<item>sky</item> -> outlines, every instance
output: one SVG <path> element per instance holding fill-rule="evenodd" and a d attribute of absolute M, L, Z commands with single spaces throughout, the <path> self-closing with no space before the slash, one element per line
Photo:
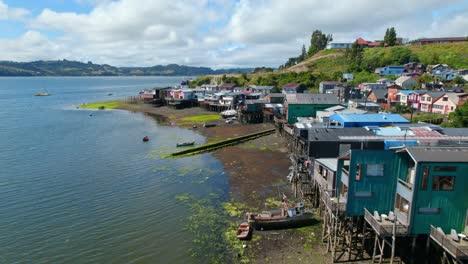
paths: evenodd
<path fill-rule="evenodd" d="M 334 41 L 351 42 L 360 37 L 369 40 L 382 39 L 387 27 L 395 27 L 398 37 L 406 38 L 468 36 L 468 0 L 351 0 L 177 0 L 0 0 L 0 60 L 22 61 L 66 59 L 118 66 L 145 66 L 164 65 L 173 63 L 194 66 L 205 66 L 214 68 L 251 67 L 263 66 L 277 67 L 289 58 L 298 56 L 303 45 L 309 46 L 311 33 L 317 29 L 327 34 L 332 34 Z"/>

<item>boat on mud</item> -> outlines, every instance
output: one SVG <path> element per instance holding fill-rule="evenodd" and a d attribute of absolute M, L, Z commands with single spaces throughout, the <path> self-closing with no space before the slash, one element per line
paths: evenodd
<path fill-rule="evenodd" d="M 281 210 L 267 211 L 259 213 L 247 213 L 248 222 L 251 226 L 257 230 L 280 229 L 292 228 L 305 226 L 314 224 L 313 213 L 310 211 L 306 211 L 302 203 L 297 203 L 297 205 L 293 207 L 285 206 Z"/>
<path fill-rule="evenodd" d="M 223 118 L 228 118 L 237 116 L 237 111 L 232 109 L 231 110 L 227 110 L 223 111 L 220 113 Z"/>
<path fill-rule="evenodd" d="M 185 142 L 177 143 L 176 146 L 179 147 L 192 146 L 196 143 L 193 141 L 189 142 Z"/>
<path fill-rule="evenodd" d="M 149 137 L 148 136 L 144 136 L 142 140 L 144 142 L 148 142 L 149 141 Z"/>
<path fill-rule="evenodd" d="M 245 222 L 243 222 L 238 226 L 237 233 L 237 238 L 240 240 L 247 240 L 251 239 L 251 237 L 252 231 L 250 226 L 249 223 Z"/>

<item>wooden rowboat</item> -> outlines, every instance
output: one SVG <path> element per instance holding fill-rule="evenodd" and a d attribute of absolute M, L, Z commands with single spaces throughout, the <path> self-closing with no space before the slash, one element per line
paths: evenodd
<path fill-rule="evenodd" d="M 312 218 L 313 214 L 312 212 L 306 212 L 304 208 L 301 203 L 301 205 L 294 207 L 287 208 L 287 210 L 282 210 L 270 211 L 259 213 L 247 213 L 248 222 L 251 226 L 257 230 L 280 229 L 300 227 L 304 226 L 311 225 L 316 221 Z"/>
<path fill-rule="evenodd" d="M 251 230 L 252 232 L 250 225 L 246 222 L 242 222 L 239 226 L 237 232 L 237 238 L 240 240 L 247 240 L 251 238 Z"/>
<path fill-rule="evenodd" d="M 187 142 L 177 143 L 176 146 L 178 147 L 191 146 L 192 146 L 196 143 L 193 141 L 189 142 Z"/>

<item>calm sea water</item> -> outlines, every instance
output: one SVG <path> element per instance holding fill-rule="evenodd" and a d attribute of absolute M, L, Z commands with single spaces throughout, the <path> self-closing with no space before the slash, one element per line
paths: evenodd
<path fill-rule="evenodd" d="M 213 193 L 220 195 L 221 200 L 226 199 L 227 181 L 220 163 L 209 154 L 179 159 L 161 159 L 162 155 L 175 150 L 176 142 L 194 140 L 198 143 L 204 143 L 205 139 L 189 130 L 158 124 L 153 118 L 140 113 L 113 110 L 95 111 L 74 109 L 80 103 L 120 98 L 137 94 L 141 89 L 156 86 L 174 85 L 181 81 L 181 77 L 45 78 L 0 78 L 0 263 L 175 263 L 204 262 L 190 256 L 189 249 L 193 248 L 193 234 L 185 230 L 190 212 L 185 204 L 177 200 L 176 195 L 191 194 L 201 198 L 214 197 Z M 53 95 L 48 97 L 34 97 L 35 93 L 42 92 L 45 87 Z M 141 139 L 146 134 L 152 139 L 144 144 Z"/>

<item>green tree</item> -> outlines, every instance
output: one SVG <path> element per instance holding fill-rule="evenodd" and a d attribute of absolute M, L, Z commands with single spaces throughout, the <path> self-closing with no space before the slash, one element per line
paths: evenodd
<path fill-rule="evenodd" d="M 468 127 L 468 102 L 464 104 L 459 106 L 455 109 L 455 111 L 449 114 L 450 126 L 462 128 L 463 127 Z"/>
<path fill-rule="evenodd" d="M 424 84 L 427 88 L 427 84 L 431 83 L 432 81 L 433 83 L 433 77 L 430 75 L 426 73 L 423 73 L 422 75 L 418 77 L 417 81 L 420 85 Z"/>
<path fill-rule="evenodd" d="M 397 38 L 396 31 L 394 27 L 390 27 L 392 28 L 387 28 L 384 38 L 384 43 L 388 45 L 389 46 L 395 46 L 397 43 Z"/>
<path fill-rule="evenodd" d="M 455 84 L 460 85 L 464 85 L 466 82 L 464 78 L 459 75 L 458 75 L 451 81 Z"/>
<path fill-rule="evenodd" d="M 299 62 L 304 61 L 306 59 L 307 55 L 306 49 L 304 43 L 302 47 L 301 53 L 297 60 Z"/>
<path fill-rule="evenodd" d="M 328 43 L 333 40 L 331 33 L 327 35 L 323 33 L 319 30 L 315 30 L 312 34 L 311 39 L 311 44 L 310 46 L 307 54 L 309 57 L 313 55 L 321 50 L 325 49 Z"/>
<path fill-rule="evenodd" d="M 345 52 L 345 56 L 347 61 L 348 61 L 348 67 L 347 71 L 352 72 L 360 71 L 362 68 L 362 64 L 363 58 L 364 48 L 355 41 L 353 44 L 351 49 L 347 49 Z"/>

